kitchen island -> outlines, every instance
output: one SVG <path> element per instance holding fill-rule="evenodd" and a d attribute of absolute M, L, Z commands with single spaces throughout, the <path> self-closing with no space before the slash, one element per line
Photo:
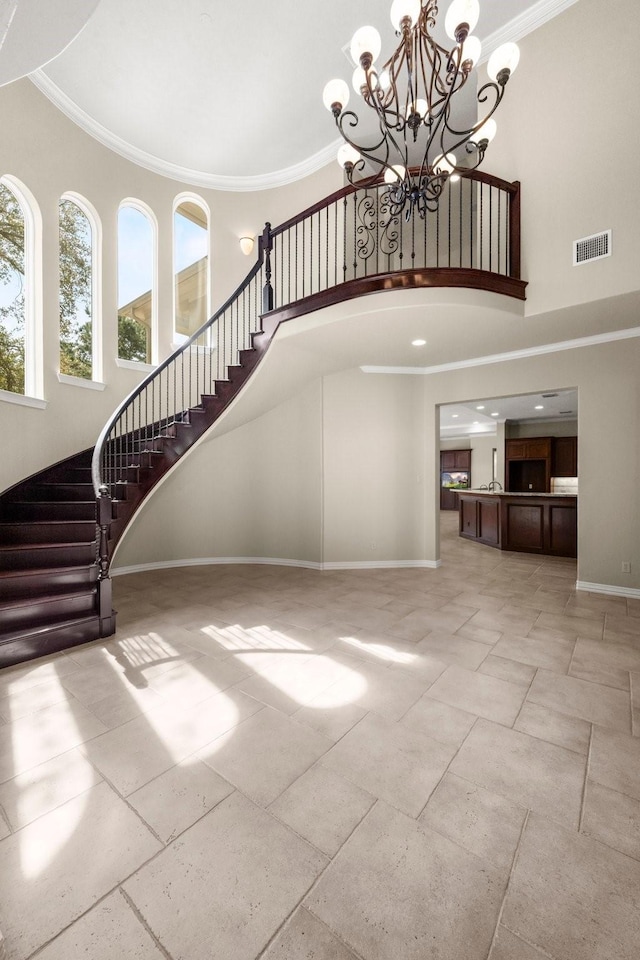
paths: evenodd
<path fill-rule="evenodd" d="M 459 500 L 459 536 L 503 550 L 576 558 L 577 554 L 577 496 L 572 494 L 523 492 L 519 493 L 471 490 L 457 491 Z"/>

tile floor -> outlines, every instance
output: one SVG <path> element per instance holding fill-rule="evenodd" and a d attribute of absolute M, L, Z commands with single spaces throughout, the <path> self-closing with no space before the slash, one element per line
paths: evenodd
<path fill-rule="evenodd" d="M 636 960 L 640 953 L 640 603 L 574 592 L 574 562 L 502 553 L 457 539 L 454 515 L 442 515 L 442 568 L 329 572 L 262 566 L 196 567 L 116 578 L 117 637 L 0 672 L 0 921 L 9 960 L 113 960 L 426 960 Z"/>

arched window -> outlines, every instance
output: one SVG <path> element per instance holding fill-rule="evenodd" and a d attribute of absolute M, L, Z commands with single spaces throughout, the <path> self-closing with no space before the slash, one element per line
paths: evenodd
<path fill-rule="evenodd" d="M 42 352 L 41 280 L 41 217 L 35 200 L 25 186 L 10 175 L 0 177 L 0 390 L 18 396 L 41 398 L 43 393 Z"/>
<path fill-rule="evenodd" d="M 118 359 L 150 363 L 155 362 L 157 350 L 154 342 L 156 327 L 156 227 L 151 213 L 136 200 L 126 200 L 121 204 L 118 215 Z"/>
<path fill-rule="evenodd" d="M 192 196 L 184 195 L 178 198 L 174 211 L 174 303 L 175 331 L 178 336 L 189 337 L 206 321 L 209 315 L 209 215 L 202 201 Z"/>
<path fill-rule="evenodd" d="M 26 319 L 25 296 L 25 216 L 19 200 L 6 184 L 0 181 L 0 389 L 19 394 L 25 394 L 25 337 Z"/>
<path fill-rule="evenodd" d="M 72 194 L 65 194 L 59 203 L 59 262 L 60 280 L 59 303 L 60 343 L 60 374 L 88 380 L 99 380 L 101 375 L 99 349 L 98 305 L 99 301 L 97 287 L 98 278 L 95 266 L 98 261 L 98 219 L 85 200 Z"/>

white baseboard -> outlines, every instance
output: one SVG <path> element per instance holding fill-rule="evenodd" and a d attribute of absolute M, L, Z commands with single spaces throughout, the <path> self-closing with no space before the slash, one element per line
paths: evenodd
<path fill-rule="evenodd" d="M 576 589 L 580 591 L 585 591 L 602 594 L 621 597 L 640 599 L 640 589 L 636 588 L 605 584 L 592 583 L 584 581 L 576 581 Z"/>
<path fill-rule="evenodd" d="M 430 561 L 340 561 L 323 563 L 311 561 L 277 558 L 251 557 L 207 557 L 153 562 L 120 567 L 111 570 L 111 577 L 144 572 L 190 566 L 209 565 L 271 565 L 304 568 L 320 571 L 327 570 L 349 570 L 403 568 L 418 568 L 435 569 L 441 566 L 442 560 Z"/>

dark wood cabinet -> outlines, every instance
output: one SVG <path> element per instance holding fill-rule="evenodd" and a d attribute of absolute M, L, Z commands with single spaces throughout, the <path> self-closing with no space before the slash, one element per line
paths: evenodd
<path fill-rule="evenodd" d="M 558 437 L 553 439 L 552 448 L 552 460 L 551 475 L 558 478 L 567 477 L 578 477 L 577 456 L 577 437 Z"/>
<path fill-rule="evenodd" d="M 471 467 L 471 448 L 465 449 L 441 451 L 440 456 L 441 485 L 440 492 L 440 509 L 445 510 L 458 510 L 458 499 L 456 490 L 442 486 L 442 474 L 450 472 L 463 471 L 467 473 L 469 478 L 469 486 L 471 481 L 470 473 Z"/>
<path fill-rule="evenodd" d="M 577 496 L 511 496 L 507 493 L 501 494 L 485 494 L 460 492 L 459 533 L 461 537 L 474 540 L 503 550 L 566 557 L 577 557 Z"/>
<path fill-rule="evenodd" d="M 550 489 L 552 440 L 548 437 L 534 438 L 510 439 L 505 441 L 505 486 L 507 491 L 514 492 L 531 492 L 548 493 Z"/>
<path fill-rule="evenodd" d="M 471 464 L 471 449 L 462 449 L 460 450 L 441 451 L 441 472 L 456 470 L 470 470 Z"/>

